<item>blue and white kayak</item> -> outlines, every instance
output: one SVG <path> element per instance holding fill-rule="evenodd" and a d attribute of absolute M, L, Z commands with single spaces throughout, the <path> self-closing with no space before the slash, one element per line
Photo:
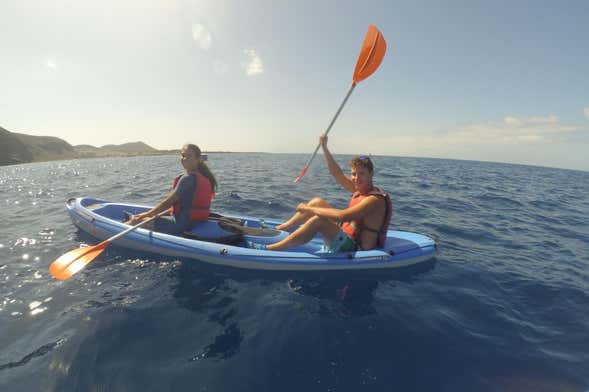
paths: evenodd
<path fill-rule="evenodd" d="M 246 240 L 262 243 L 274 243 L 286 237 L 290 233 L 273 228 L 282 222 L 276 220 L 255 218 L 244 216 L 211 214 L 210 220 L 197 223 L 193 229 L 182 236 L 171 235 L 142 228 L 137 229 L 114 241 L 113 245 L 173 257 L 195 259 L 212 264 L 249 269 L 295 271 L 308 270 L 349 270 L 385 269 L 413 265 L 430 260 L 435 256 L 438 248 L 437 241 L 429 236 L 410 232 L 389 230 L 385 247 L 371 250 L 339 253 L 326 253 L 323 249 L 323 241 L 319 235 L 307 244 L 285 251 L 275 251 L 251 249 L 244 246 Z M 126 213 L 136 214 L 148 210 L 149 206 L 111 202 L 84 197 L 69 199 L 65 204 L 74 224 L 81 230 L 100 240 L 106 239 L 128 228 L 123 222 L 126 218 Z"/>

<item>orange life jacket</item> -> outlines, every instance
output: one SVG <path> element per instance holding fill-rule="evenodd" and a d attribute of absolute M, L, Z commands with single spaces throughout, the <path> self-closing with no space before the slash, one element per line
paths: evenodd
<path fill-rule="evenodd" d="M 193 221 L 198 221 L 207 220 L 209 216 L 211 201 L 214 196 L 210 182 L 205 176 L 197 172 L 192 172 L 187 174 L 190 175 L 195 176 L 197 187 L 193 197 L 192 204 L 190 207 L 190 219 Z M 176 216 L 184 206 L 178 201 L 172 205 L 172 212 L 174 216 Z M 173 187 L 172 189 L 175 189 L 182 175 L 178 175 L 174 180 Z"/>
<path fill-rule="evenodd" d="M 362 231 L 365 230 L 378 233 L 377 247 L 384 247 L 387 237 L 387 233 L 392 215 L 392 204 L 389 194 L 378 188 L 373 188 L 368 194 L 363 195 L 358 192 L 355 192 L 349 202 L 349 207 L 355 206 L 367 197 L 371 195 L 384 198 L 386 204 L 385 215 L 382 226 L 378 230 L 366 227 L 364 224 L 363 219 L 359 219 L 348 222 L 343 222 L 341 226 L 342 230 L 362 248 L 362 246 L 360 242 Z"/>

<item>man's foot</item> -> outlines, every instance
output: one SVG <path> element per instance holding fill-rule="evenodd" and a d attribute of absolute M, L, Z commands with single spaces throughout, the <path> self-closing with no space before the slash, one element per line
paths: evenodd
<path fill-rule="evenodd" d="M 244 243 L 246 243 L 246 247 L 249 248 L 259 250 L 266 250 L 266 246 L 265 244 L 257 243 L 249 240 Z"/>

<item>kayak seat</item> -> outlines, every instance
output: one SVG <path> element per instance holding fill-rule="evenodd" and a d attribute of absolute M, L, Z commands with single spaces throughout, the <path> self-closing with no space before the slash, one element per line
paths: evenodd
<path fill-rule="evenodd" d="M 274 237 L 278 236 L 282 233 L 277 230 L 265 228 L 260 228 L 245 226 L 246 221 L 242 219 L 233 218 L 214 213 L 210 213 L 209 217 L 209 221 L 216 221 L 221 229 L 228 232 L 236 234 L 247 235 L 261 237 Z"/>
<path fill-rule="evenodd" d="M 239 234 L 234 234 L 221 237 L 211 238 L 200 236 L 195 234 L 191 232 L 183 232 L 182 237 L 195 240 L 207 242 L 217 243 L 226 245 L 239 246 L 244 244 L 244 240 L 243 235 Z"/>
<path fill-rule="evenodd" d="M 237 246 L 243 246 L 245 243 L 245 237 L 258 239 L 278 237 L 284 233 L 277 230 L 265 228 L 245 226 L 247 220 L 243 219 L 233 218 L 211 213 L 208 220 L 209 221 L 197 222 L 190 230 L 183 232 L 182 237 L 195 240 Z"/>
<path fill-rule="evenodd" d="M 220 221 L 224 221 L 230 223 L 236 224 L 242 226 L 245 224 L 245 220 L 236 218 L 228 217 L 215 213 L 210 212 L 209 216 L 209 220 Z"/>
<path fill-rule="evenodd" d="M 246 235 L 260 237 L 275 237 L 280 235 L 282 231 L 272 229 L 248 227 L 235 224 L 221 219 L 218 223 L 220 228 L 228 232 L 236 234 Z"/>

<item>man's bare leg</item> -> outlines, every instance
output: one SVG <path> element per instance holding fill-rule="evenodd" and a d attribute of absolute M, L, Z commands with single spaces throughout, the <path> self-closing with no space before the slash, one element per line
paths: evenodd
<path fill-rule="evenodd" d="M 313 215 L 312 213 L 308 212 L 302 213 L 297 211 L 289 220 L 275 227 L 278 230 L 287 230 L 297 225 L 303 224 L 309 220 Z M 323 199 L 319 197 L 315 197 L 307 203 L 309 206 L 320 207 L 331 208 L 331 206 L 328 202 Z"/>
<path fill-rule="evenodd" d="M 309 219 L 300 227 L 286 238 L 283 240 L 273 244 L 266 245 L 266 250 L 282 250 L 298 246 L 308 242 L 318 233 L 321 233 L 326 240 L 332 241 L 338 233 L 340 229 L 338 225 L 327 219 L 314 216 Z"/>

